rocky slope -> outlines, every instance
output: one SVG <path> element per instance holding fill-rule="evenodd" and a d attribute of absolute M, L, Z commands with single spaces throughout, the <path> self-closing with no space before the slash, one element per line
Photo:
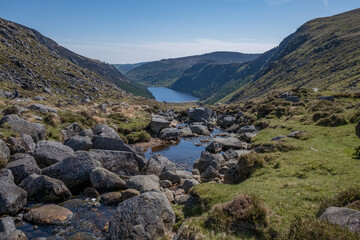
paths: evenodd
<path fill-rule="evenodd" d="M 317 19 L 307 22 L 294 33 L 283 40 L 279 46 L 263 54 L 252 62 L 236 65 L 228 65 L 216 66 L 208 65 L 200 67 L 198 71 L 186 72 L 173 84 L 173 88 L 194 93 L 211 104 L 227 96 L 223 101 L 233 102 L 266 94 L 269 90 L 302 86 L 313 88 L 320 88 L 324 90 L 358 90 L 360 72 L 359 61 L 360 47 L 359 49 L 360 31 L 359 25 L 360 17 L 360 8 L 352 11 L 330 17 Z"/>
<path fill-rule="evenodd" d="M 56 92 L 63 94 L 88 95 L 96 92 L 100 89 L 112 89 L 118 87 L 132 93 L 151 98 L 151 94 L 143 87 L 135 83 L 132 83 L 112 66 L 108 64 L 82 56 L 72 52 L 67 49 L 60 46 L 52 40 L 42 35 L 37 31 L 15 23 L 0 18 L 0 79 L 20 85 L 22 88 L 30 90 L 39 89 Z M 81 89 L 76 86 L 82 86 Z"/>
<path fill-rule="evenodd" d="M 166 59 L 158 61 L 146 63 L 134 69 L 127 73 L 127 77 L 132 80 L 140 83 L 146 86 L 169 86 L 175 81 L 183 74 L 185 70 L 197 63 L 204 61 L 206 62 L 225 63 L 238 63 L 250 61 L 254 59 L 260 55 L 258 54 L 247 54 L 232 52 L 215 52 L 206 54 L 172 59 Z"/>

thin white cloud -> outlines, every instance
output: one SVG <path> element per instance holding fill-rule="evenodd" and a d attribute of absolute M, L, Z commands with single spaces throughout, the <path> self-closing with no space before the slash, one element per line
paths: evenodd
<path fill-rule="evenodd" d="M 110 63 L 132 63 L 158 60 L 168 58 L 172 58 L 206 53 L 216 51 L 230 51 L 248 53 L 262 53 L 278 45 L 274 43 L 255 42 L 257 41 L 242 40 L 238 42 L 231 42 L 209 39 L 199 39 L 191 42 L 150 42 L 128 43 L 95 42 L 83 42 L 64 40 L 58 42 L 63 46 L 81 55 L 96 59 Z"/>
<path fill-rule="evenodd" d="M 328 0 L 323 0 L 324 5 L 327 7 L 328 7 Z"/>

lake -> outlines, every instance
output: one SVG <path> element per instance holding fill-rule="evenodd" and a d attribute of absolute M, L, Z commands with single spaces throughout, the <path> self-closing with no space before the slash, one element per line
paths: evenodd
<path fill-rule="evenodd" d="M 157 101 L 161 102 L 165 101 L 166 102 L 171 102 L 175 103 L 186 102 L 198 101 L 200 99 L 196 97 L 189 93 L 176 91 L 165 87 L 148 87 L 147 89 L 151 92 Z"/>

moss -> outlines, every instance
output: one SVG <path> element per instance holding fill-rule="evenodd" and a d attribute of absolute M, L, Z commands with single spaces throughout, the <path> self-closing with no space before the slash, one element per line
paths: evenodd
<path fill-rule="evenodd" d="M 323 118 L 317 121 L 317 125 L 322 126 L 328 126 L 332 127 L 344 125 L 348 124 L 349 122 L 344 114 L 333 114 L 335 115 L 331 115 L 325 118 Z"/>
<path fill-rule="evenodd" d="M 143 131 L 135 132 L 133 132 L 126 136 L 127 141 L 131 144 L 141 142 L 149 142 L 151 140 L 151 136 L 145 131 L 141 130 Z"/>

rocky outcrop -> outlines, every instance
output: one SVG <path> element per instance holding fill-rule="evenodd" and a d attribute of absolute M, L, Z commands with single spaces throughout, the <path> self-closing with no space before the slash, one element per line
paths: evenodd
<path fill-rule="evenodd" d="M 110 226 L 109 231 L 111 240 L 124 239 L 135 239 L 140 240 L 157 239 L 161 239 L 166 233 L 171 232 L 172 228 L 175 223 L 175 215 L 166 197 L 163 193 L 151 192 L 147 192 L 139 195 L 120 203 L 115 213 L 110 222 Z"/>
<path fill-rule="evenodd" d="M 50 166 L 63 160 L 74 155 L 74 151 L 72 148 L 68 147 L 57 141 L 40 141 L 37 146 L 33 154 L 34 157 L 39 166 L 43 168 L 46 167 Z"/>

